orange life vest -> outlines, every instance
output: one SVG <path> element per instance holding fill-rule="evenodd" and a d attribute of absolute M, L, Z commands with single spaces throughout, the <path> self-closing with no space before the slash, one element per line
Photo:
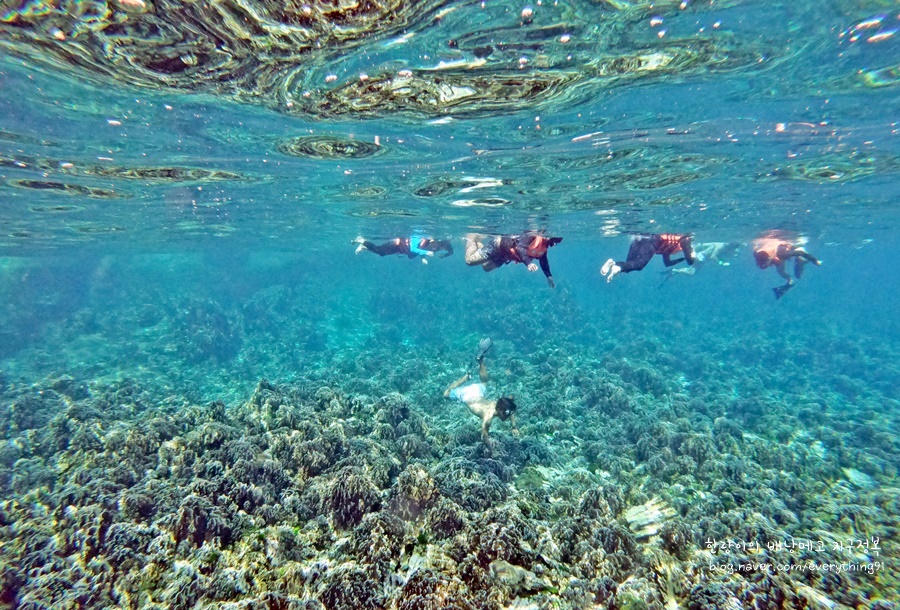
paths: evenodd
<path fill-rule="evenodd" d="M 546 254 L 548 247 L 548 240 L 541 236 L 535 236 L 527 248 L 528 257 L 539 258 Z"/>
<path fill-rule="evenodd" d="M 678 234 L 669 234 L 665 233 L 659 235 L 659 244 L 657 245 L 656 252 L 658 254 L 670 255 L 682 251 L 681 240 L 685 236 Z"/>
<path fill-rule="evenodd" d="M 776 238 L 759 238 L 753 241 L 753 245 L 754 253 L 763 252 L 768 256 L 770 264 L 774 265 L 778 265 L 785 261 L 778 256 L 782 246 L 787 246 L 788 251 L 791 245 L 789 242 Z"/>

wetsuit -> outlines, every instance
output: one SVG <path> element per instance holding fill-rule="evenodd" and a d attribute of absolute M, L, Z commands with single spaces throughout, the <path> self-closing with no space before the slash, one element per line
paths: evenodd
<path fill-rule="evenodd" d="M 656 253 L 662 255 L 666 268 L 684 261 L 692 266 L 694 259 L 690 236 L 677 234 L 642 234 L 635 238 L 630 247 L 625 261 L 616 262 L 622 273 L 642 270 Z M 682 251 L 684 257 L 672 260 L 671 255 Z"/>
<path fill-rule="evenodd" d="M 431 253 L 443 250 L 448 251 L 443 257 L 450 256 L 453 252 L 452 246 L 447 240 L 436 240 L 417 236 L 413 236 L 409 238 L 398 238 L 379 245 L 369 241 L 364 241 L 362 244 L 366 249 L 381 256 L 385 256 L 397 254 L 405 255 L 410 258 L 414 258 L 417 256 L 427 256 Z"/>
<path fill-rule="evenodd" d="M 397 254 L 402 254 L 414 258 L 416 255 L 412 253 L 410 246 L 410 239 L 406 238 L 398 238 L 383 244 L 376 244 L 368 240 L 361 242 L 365 249 L 381 256 L 385 256 Z"/>

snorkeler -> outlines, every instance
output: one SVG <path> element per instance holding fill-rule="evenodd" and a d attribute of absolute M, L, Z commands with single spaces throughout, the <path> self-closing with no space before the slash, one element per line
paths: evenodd
<path fill-rule="evenodd" d="M 356 254 L 365 251 L 369 251 L 381 256 L 385 256 L 397 254 L 404 255 L 411 259 L 421 255 L 423 264 L 427 264 L 427 257 L 432 257 L 438 252 L 443 252 L 439 258 L 445 258 L 453 254 L 452 244 L 447 240 L 437 240 L 427 237 L 414 235 L 407 238 L 396 238 L 384 244 L 376 244 L 361 237 L 357 237 L 353 243 L 359 244 L 356 250 Z"/>
<path fill-rule="evenodd" d="M 609 282 L 618 274 L 642 270 L 656 253 L 662 255 L 665 266 L 670 267 L 684 261 L 693 266 L 694 258 L 691 242 L 692 238 L 688 235 L 663 233 L 665 234 L 639 234 L 635 236 L 631 244 L 625 261 L 617 262 L 613 259 L 609 259 L 603 266 L 600 272 Z M 683 257 L 675 260 L 671 260 L 671 255 L 682 251 Z"/>
<path fill-rule="evenodd" d="M 533 232 L 526 232 L 519 235 L 486 236 L 477 234 L 470 234 L 465 237 L 466 245 L 465 261 L 467 265 L 472 266 L 480 265 L 487 273 L 509 263 L 524 263 L 530 272 L 537 271 L 539 262 L 540 267 L 547 279 L 548 285 L 552 288 L 556 287 L 551 273 L 547 256 L 547 249 L 563 241 L 561 237 L 546 237 L 541 234 Z"/>
<path fill-rule="evenodd" d="M 755 262 L 760 269 L 765 269 L 771 266 L 775 267 L 779 275 L 786 280 L 786 284 L 772 289 L 778 301 L 795 283 L 785 268 L 785 264 L 790 258 L 794 258 L 794 275 L 796 279 L 800 279 L 806 262 L 819 266 L 823 263 L 810 254 L 802 247 L 805 243 L 805 239 L 801 237 L 793 237 L 781 232 L 771 231 L 752 241 Z"/>
<path fill-rule="evenodd" d="M 693 244 L 692 248 L 694 259 L 693 265 L 683 268 L 669 268 L 661 272 L 665 276 L 660 287 L 669 279 L 675 275 L 684 275 L 693 276 L 699 268 L 712 263 L 722 266 L 730 266 L 730 261 L 736 254 L 743 244 L 736 242 L 709 242 Z"/>
<path fill-rule="evenodd" d="M 445 390 L 443 395 L 466 404 L 471 412 L 482 420 L 482 439 L 489 452 L 492 450 L 492 443 L 489 437 L 489 428 L 495 416 L 503 421 L 509 420 L 511 425 L 511 432 L 518 437 L 519 431 L 516 425 L 515 413 L 517 406 L 512 397 L 504 397 L 494 400 L 490 400 L 485 398 L 488 375 L 484 359 L 486 353 L 492 344 L 490 338 L 481 340 L 476 358 L 478 366 L 480 382 L 463 385 L 471 379 L 471 373 L 467 372 L 464 376 L 454 382 Z"/>
<path fill-rule="evenodd" d="M 744 244 L 737 242 L 706 242 L 692 245 L 692 249 L 695 259 L 695 264 L 699 262 L 703 264 L 715 263 L 721 266 L 730 266 L 730 259 L 734 258 L 738 251 Z"/>

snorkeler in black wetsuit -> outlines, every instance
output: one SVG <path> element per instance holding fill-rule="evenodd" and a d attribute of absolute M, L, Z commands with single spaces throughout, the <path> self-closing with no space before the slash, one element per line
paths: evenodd
<path fill-rule="evenodd" d="M 360 237 L 353 241 L 359 244 L 356 250 L 357 255 L 363 251 L 369 251 L 382 256 L 400 254 L 412 259 L 418 256 L 433 256 L 438 252 L 443 252 L 439 258 L 445 258 L 453 254 L 452 244 L 447 240 L 438 240 L 417 236 L 412 236 L 407 238 L 396 238 L 383 244 L 376 244 Z"/>
<path fill-rule="evenodd" d="M 611 281 L 618 274 L 642 270 L 656 253 L 662 255 L 666 268 L 684 261 L 689 265 L 693 265 L 694 259 L 691 242 L 692 238 L 688 235 L 663 233 L 665 234 L 642 234 L 635 237 L 631 244 L 625 261 L 617 262 L 610 258 L 602 267 L 601 274 L 607 277 L 607 282 Z M 671 255 L 682 251 L 684 257 L 672 260 Z"/>
<path fill-rule="evenodd" d="M 530 272 L 538 270 L 538 263 L 552 289 L 556 286 L 551 273 L 547 256 L 547 249 L 563 241 L 561 237 L 553 237 L 549 238 L 533 232 L 527 232 L 520 235 L 508 235 L 488 237 L 482 235 L 472 234 L 466 236 L 466 253 L 465 258 L 467 265 L 472 266 L 480 265 L 484 270 L 488 272 L 509 263 L 524 263 Z"/>

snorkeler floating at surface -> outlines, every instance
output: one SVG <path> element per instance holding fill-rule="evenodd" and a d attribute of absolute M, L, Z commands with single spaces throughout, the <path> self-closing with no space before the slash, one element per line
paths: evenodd
<path fill-rule="evenodd" d="M 662 272 L 665 276 L 661 286 L 675 274 L 694 275 L 697 267 L 710 263 L 726 266 L 744 244 L 737 242 L 712 242 L 693 244 L 691 235 L 668 233 L 641 233 L 634 236 L 625 261 L 607 260 L 599 271 L 609 282 L 619 274 L 642 270 L 656 254 L 661 255 L 667 269 Z M 468 266 L 478 265 L 488 272 L 509 263 L 524 263 L 532 273 L 540 266 L 551 288 L 556 288 L 547 257 L 548 249 L 562 241 L 562 237 L 548 237 L 537 231 L 527 231 L 521 234 L 491 236 L 471 233 L 465 236 L 466 247 L 465 260 Z M 787 283 L 773 289 L 776 299 L 780 299 L 796 282 L 785 270 L 786 261 L 794 257 L 794 278 L 799 279 L 807 262 L 820 266 L 821 262 L 804 250 L 805 239 L 786 232 L 769 231 L 751 242 L 756 263 L 762 270 L 773 265 Z M 422 257 L 422 262 L 427 264 L 427 258 L 439 253 L 440 259 L 453 255 L 453 248 L 449 240 L 441 240 L 414 235 L 407 238 L 397 238 L 382 244 L 376 244 L 361 237 L 352 241 L 358 245 L 356 253 L 368 250 L 380 256 L 404 255 L 410 258 Z M 690 267 L 678 269 L 669 268 L 685 261 Z M 679 252 L 684 254 L 681 258 L 670 258 Z"/>
<path fill-rule="evenodd" d="M 547 279 L 548 284 L 551 288 L 555 288 L 555 283 L 551 273 L 547 256 L 547 250 L 562 241 L 562 237 L 546 237 L 541 234 L 533 232 L 526 232 L 519 235 L 488 236 L 476 234 L 470 234 L 465 237 L 466 245 L 465 261 L 467 265 L 472 266 L 480 265 L 487 273 L 508 263 L 524 263 L 530 272 L 537 272 L 539 262 L 540 267 Z"/>
<path fill-rule="evenodd" d="M 666 267 L 670 267 L 684 261 L 689 265 L 693 265 L 694 261 L 693 251 L 691 242 L 692 238 L 688 235 L 663 233 L 664 234 L 639 234 L 633 239 L 625 261 L 617 262 L 613 259 L 609 259 L 603 266 L 600 272 L 609 282 L 618 274 L 642 270 L 656 253 L 662 255 Z M 674 260 L 670 259 L 671 255 L 682 251 L 684 257 Z"/>
<path fill-rule="evenodd" d="M 709 242 L 693 244 L 694 264 L 685 268 L 669 268 L 659 273 L 665 276 L 660 287 L 674 275 L 683 275 L 694 276 L 698 268 L 711 264 L 716 264 L 720 266 L 730 266 L 730 259 L 734 258 L 738 251 L 744 244 L 737 242 Z"/>
<path fill-rule="evenodd" d="M 427 264 L 427 257 L 432 257 L 438 252 L 443 252 L 439 258 L 445 258 L 453 254 L 452 244 L 447 240 L 438 240 L 417 235 L 404 238 L 396 238 L 384 244 L 376 244 L 361 237 L 357 237 L 353 242 L 359 244 L 356 250 L 356 254 L 366 250 L 382 256 L 399 254 L 404 255 L 411 259 L 421 255 L 423 264 Z"/>
<path fill-rule="evenodd" d="M 489 437 L 489 428 L 495 416 L 503 421 L 509 420 L 511 425 L 511 432 L 518 437 L 519 431 L 516 425 L 515 413 L 517 406 L 514 401 L 513 397 L 504 397 L 494 400 L 485 399 L 488 374 L 483 358 L 492 345 L 491 339 L 485 337 L 480 343 L 476 359 L 479 369 L 480 382 L 463 385 L 471 379 L 471 373 L 467 372 L 464 376 L 454 382 L 445 390 L 443 395 L 466 404 L 471 412 L 482 420 L 482 439 L 489 452 L 492 450 L 492 443 Z"/>
<path fill-rule="evenodd" d="M 817 266 L 821 266 L 822 262 L 810 254 L 802 247 L 805 243 L 805 238 L 799 237 L 793 237 L 783 232 L 771 231 L 752 241 L 755 262 L 760 269 L 765 269 L 771 266 L 775 267 L 779 275 L 786 280 L 786 284 L 772 289 L 778 301 L 795 283 L 785 268 L 785 264 L 790 258 L 794 258 L 794 275 L 796 279 L 801 279 L 805 263 L 809 262 Z"/>

